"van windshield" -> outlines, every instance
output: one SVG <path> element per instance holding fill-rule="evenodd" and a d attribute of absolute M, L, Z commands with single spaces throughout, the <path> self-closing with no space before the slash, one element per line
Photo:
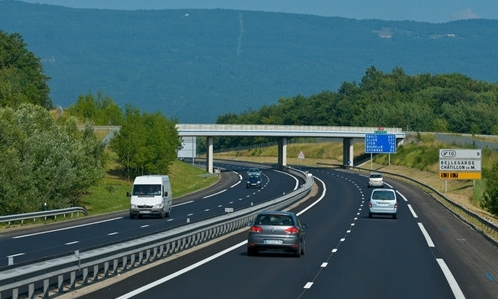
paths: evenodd
<path fill-rule="evenodd" d="M 133 188 L 133 195 L 161 195 L 161 185 L 134 185 Z"/>

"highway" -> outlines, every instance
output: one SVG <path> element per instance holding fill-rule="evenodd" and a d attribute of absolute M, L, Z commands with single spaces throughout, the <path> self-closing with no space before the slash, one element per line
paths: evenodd
<path fill-rule="evenodd" d="M 0 237 L 0 256 L 3 261 L 2 266 L 7 266 L 8 257 L 13 257 L 16 264 L 33 262 L 38 259 L 56 256 L 73 254 L 76 250 L 80 252 L 89 249 L 116 243 L 180 226 L 189 222 L 193 222 L 225 214 L 225 208 L 243 209 L 280 196 L 297 188 L 302 182 L 297 178 L 283 172 L 271 169 L 263 169 L 262 181 L 263 185 L 261 189 L 255 188 L 246 188 L 243 178 L 247 169 L 244 165 L 236 164 L 224 165 L 219 163 L 218 167 L 227 167 L 224 173 L 222 181 L 214 188 L 175 200 L 171 217 L 163 219 L 152 217 L 144 217 L 140 219 L 130 219 L 128 212 L 122 212 L 111 216 L 85 219 L 71 222 L 64 222 L 54 225 L 3 233 Z"/>
<path fill-rule="evenodd" d="M 367 188 L 365 177 L 342 170 L 308 169 L 315 177 L 319 190 L 316 195 L 293 209 L 308 226 L 306 254 L 300 258 L 280 253 L 268 253 L 253 257 L 247 257 L 245 244 L 246 230 L 228 237 L 212 245 L 168 261 L 150 269 L 129 275 L 118 281 L 82 296 L 82 298 L 245 298 L 491 298 L 498 298 L 498 249 L 481 235 L 465 224 L 426 194 L 410 186 L 391 180 L 387 180 L 389 186 L 397 190 L 400 200 L 398 219 L 380 216 L 369 219 L 366 201 L 371 190 Z"/>
<path fill-rule="evenodd" d="M 367 199 L 371 191 L 367 186 L 366 177 L 343 170 L 320 168 L 302 168 L 314 174 L 317 189 L 310 198 L 292 209 L 308 227 L 306 231 L 306 254 L 299 258 L 284 253 L 265 253 L 251 258 L 246 255 L 246 229 L 215 242 L 174 256 L 145 269 L 138 269 L 62 296 L 63 298 L 246 298 L 498 298 L 498 250 L 496 246 L 451 213 L 425 193 L 407 184 L 387 179 L 388 187 L 396 189 L 400 200 L 397 219 L 380 216 L 368 217 Z M 216 190 L 190 198 L 186 197 L 182 203 L 174 207 L 171 219 L 129 219 L 127 215 L 106 219 L 101 222 L 76 228 L 16 238 L 21 235 L 3 234 L 0 239 L 2 257 L 15 252 L 24 252 L 27 256 L 65 251 L 66 246 L 43 243 L 43 239 L 64 243 L 77 237 L 83 243 L 115 242 L 114 237 L 123 239 L 159 230 L 170 225 L 182 225 L 188 217 L 193 221 L 219 213 L 227 206 L 243 206 L 265 200 L 296 187 L 299 183 L 295 178 L 271 169 L 263 169 L 265 177 L 263 190 L 247 189 L 239 182 L 239 175 L 247 167 L 229 163 L 222 166 L 236 175 L 223 178 Z M 21 246 L 7 251 L 3 246 L 11 242 L 27 242 L 22 246 L 30 246 L 36 242 L 47 249 L 28 250 Z M 73 238 L 60 239 L 67 234 Z"/>

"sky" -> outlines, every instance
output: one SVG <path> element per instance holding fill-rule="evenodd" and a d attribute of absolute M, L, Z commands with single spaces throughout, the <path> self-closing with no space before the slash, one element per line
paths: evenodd
<path fill-rule="evenodd" d="M 375 19 L 399 21 L 405 20 L 435 23 L 443 23 L 451 21 L 476 18 L 493 19 L 498 19 L 498 0 L 16 0 L 31 3 L 39 3 L 79 8 L 116 9 L 122 10 L 179 9 L 224 9 L 245 10 L 307 14 L 331 17 L 340 17 L 358 19 Z"/>

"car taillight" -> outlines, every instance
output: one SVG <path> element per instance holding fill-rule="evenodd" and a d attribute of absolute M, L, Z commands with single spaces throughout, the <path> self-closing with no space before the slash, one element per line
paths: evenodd
<path fill-rule="evenodd" d="M 371 209 L 373 205 L 371 204 L 373 203 L 369 203 L 369 206 Z"/>
<path fill-rule="evenodd" d="M 394 205 L 395 210 L 396 208 L 397 210 L 398 205 L 396 202 Z"/>
<path fill-rule="evenodd" d="M 299 229 L 295 227 L 292 227 L 288 228 L 284 231 L 288 234 L 297 234 L 299 233 Z"/>
<path fill-rule="evenodd" d="M 262 228 L 258 226 L 253 226 L 250 228 L 250 232 L 255 232 L 257 233 L 262 232 Z"/>

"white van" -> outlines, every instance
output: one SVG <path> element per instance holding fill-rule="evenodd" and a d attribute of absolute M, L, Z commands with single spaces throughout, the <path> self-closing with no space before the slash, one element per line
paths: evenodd
<path fill-rule="evenodd" d="M 132 219 L 138 216 L 140 218 L 144 215 L 156 215 L 162 218 L 170 216 L 172 208 L 172 193 L 170 181 L 168 175 L 151 175 L 147 176 L 139 176 L 135 178 L 131 194 L 127 191 L 127 196 L 131 196 L 130 209 L 130 218 Z"/>

